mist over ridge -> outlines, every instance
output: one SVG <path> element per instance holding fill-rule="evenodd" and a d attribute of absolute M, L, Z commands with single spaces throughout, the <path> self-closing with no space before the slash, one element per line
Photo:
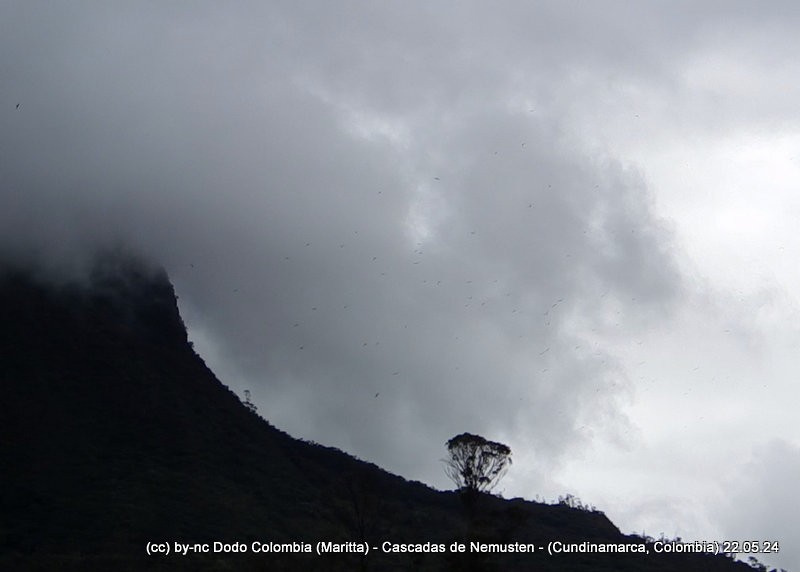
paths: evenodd
<path fill-rule="evenodd" d="M 450 486 L 438 463 L 445 440 L 466 430 L 509 444 L 516 457 L 500 491 L 505 496 L 556 498 L 569 492 L 601 507 L 623 531 L 688 538 L 776 538 L 788 548 L 769 565 L 797 567 L 798 526 L 784 499 L 796 497 L 800 439 L 794 413 L 798 310 L 797 163 L 797 10 L 782 1 L 757 9 L 742 3 L 623 5 L 607 1 L 575 10 L 555 4 L 508 1 L 490 9 L 479 4 L 303 6 L 273 2 L 236 5 L 42 5 L 11 1 L 0 8 L 0 261 L 35 271 L 41 284 L 85 285 L 97 253 L 127 250 L 169 275 L 193 346 L 224 385 L 240 396 L 247 389 L 266 420 L 295 437 L 323 443 L 439 489 Z"/>

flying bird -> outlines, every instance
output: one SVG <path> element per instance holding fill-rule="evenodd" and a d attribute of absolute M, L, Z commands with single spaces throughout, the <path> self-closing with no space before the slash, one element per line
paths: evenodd
<path fill-rule="evenodd" d="M 16 109 L 19 109 L 21 104 L 19 103 L 16 104 Z"/>

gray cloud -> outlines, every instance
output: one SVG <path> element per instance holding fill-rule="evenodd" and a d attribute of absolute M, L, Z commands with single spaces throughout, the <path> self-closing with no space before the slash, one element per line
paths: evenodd
<path fill-rule="evenodd" d="M 645 176 L 607 151 L 575 146 L 583 137 L 567 119 L 626 93 L 625 86 L 643 86 L 671 101 L 684 89 L 679 66 L 710 39 L 741 27 L 752 15 L 745 4 L 641 5 L 606 3 L 569 11 L 562 3 L 510 3 L 489 11 L 484 5 L 318 4 L 171 5 L 5 5 L 0 22 L 0 106 L 0 245 L 5 256 L 33 258 L 60 269 L 80 266 L 96 247 L 120 240 L 163 262 L 174 280 L 194 338 L 220 377 L 239 391 L 250 388 L 263 416 L 293 434 L 334 445 L 408 476 L 446 487 L 438 460 L 446 439 L 464 430 L 504 439 L 536 465 L 529 474 L 546 474 L 600 435 L 618 440 L 629 427 L 623 405 L 632 399 L 633 381 L 602 338 L 632 335 L 669 316 L 687 289 L 674 258 L 673 233 L 656 214 Z M 765 18 L 760 29 L 783 26 Z"/>
<path fill-rule="evenodd" d="M 422 429 L 417 440 L 440 439 L 463 424 L 500 431 L 507 419 L 540 418 L 558 397 L 596 391 L 596 363 L 578 360 L 567 378 L 566 368 L 547 367 L 575 340 L 560 330 L 561 316 L 589 306 L 603 292 L 660 301 L 674 293 L 676 275 L 659 241 L 666 236 L 648 213 L 646 188 L 612 165 L 599 167 L 561 145 L 558 122 L 501 99 L 505 84 L 487 81 L 488 61 L 463 54 L 464 30 L 437 26 L 409 13 L 411 36 L 392 26 L 393 43 L 378 32 L 394 22 L 393 14 L 365 14 L 349 41 L 340 41 L 343 12 L 302 14 L 275 7 L 252 22 L 235 13 L 213 9 L 189 16 L 154 10 L 85 14 L 44 12 L 37 21 L 58 31 L 29 42 L 41 56 L 16 70 L 18 86 L 40 86 L 9 119 L 15 137 L 5 137 L 5 186 L 12 194 L 5 215 L 6 243 L 35 247 L 69 261 L 93 244 L 120 239 L 163 259 L 186 297 L 250 385 L 265 384 L 257 393 L 270 416 L 300 431 L 308 427 L 364 450 L 343 420 L 362 396 L 384 389 L 381 407 L 404 412 L 384 429 L 387 440 L 403 422 Z M 304 386 L 287 414 L 269 409 L 273 391 L 292 393 Z M 569 430 L 575 410 L 565 398 L 560 407 L 564 428 Z M 393 56 L 416 60 L 400 73 L 386 65 Z M 386 115 L 397 130 L 371 128 L 369 119 Z M 534 370 L 528 361 L 551 345 Z M 565 444 L 552 443 L 551 456 Z M 387 450 L 378 442 L 370 453 Z"/>
<path fill-rule="evenodd" d="M 756 555 L 759 560 L 773 566 L 794 569 L 800 561 L 800 555 L 797 549 L 800 534 L 795 526 L 786 525 L 796 521 L 796 513 L 791 502 L 796 490 L 796 475 L 800 473 L 800 448 L 781 439 L 775 439 L 762 445 L 728 477 L 728 493 L 720 507 L 724 513 L 722 520 L 726 522 L 725 533 L 728 538 L 756 540 L 762 548 L 764 542 L 778 542 L 779 552 Z"/>

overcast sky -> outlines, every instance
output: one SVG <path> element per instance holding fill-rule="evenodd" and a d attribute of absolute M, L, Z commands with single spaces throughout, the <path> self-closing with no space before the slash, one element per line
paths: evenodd
<path fill-rule="evenodd" d="M 794 503 L 800 495 L 800 426 L 797 421 L 800 326 L 800 59 L 800 10 L 795 2 L 184 2 L 23 2 L 0 4 L 0 248 L 3 256 L 33 258 L 57 272 L 73 267 L 99 246 L 121 241 L 161 262 L 172 276 L 194 344 L 222 381 L 241 395 L 248 388 L 262 416 L 293 435 L 336 447 L 411 479 L 450 489 L 440 461 L 446 440 L 466 430 L 511 446 L 515 463 L 499 488 L 504 496 L 545 497 L 571 493 L 604 511 L 623 531 L 701 539 L 780 540 L 782 553 L 761 561 L 800 570 L 800 527 Z"/>

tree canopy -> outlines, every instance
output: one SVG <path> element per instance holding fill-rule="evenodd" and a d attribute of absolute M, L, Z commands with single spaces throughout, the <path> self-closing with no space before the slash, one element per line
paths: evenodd
<path fill-rule="evenodd" d="M 478 435 L 463 433 L 448 440 L 446 444 L 449 456 L 445 461 L 445 471 L 448 476 L 462 492 L 470 493 L 487 492 L 491 490 L 503 476 L 511 462 L 511 450 L 506 444 L 490 441 Z"/>

